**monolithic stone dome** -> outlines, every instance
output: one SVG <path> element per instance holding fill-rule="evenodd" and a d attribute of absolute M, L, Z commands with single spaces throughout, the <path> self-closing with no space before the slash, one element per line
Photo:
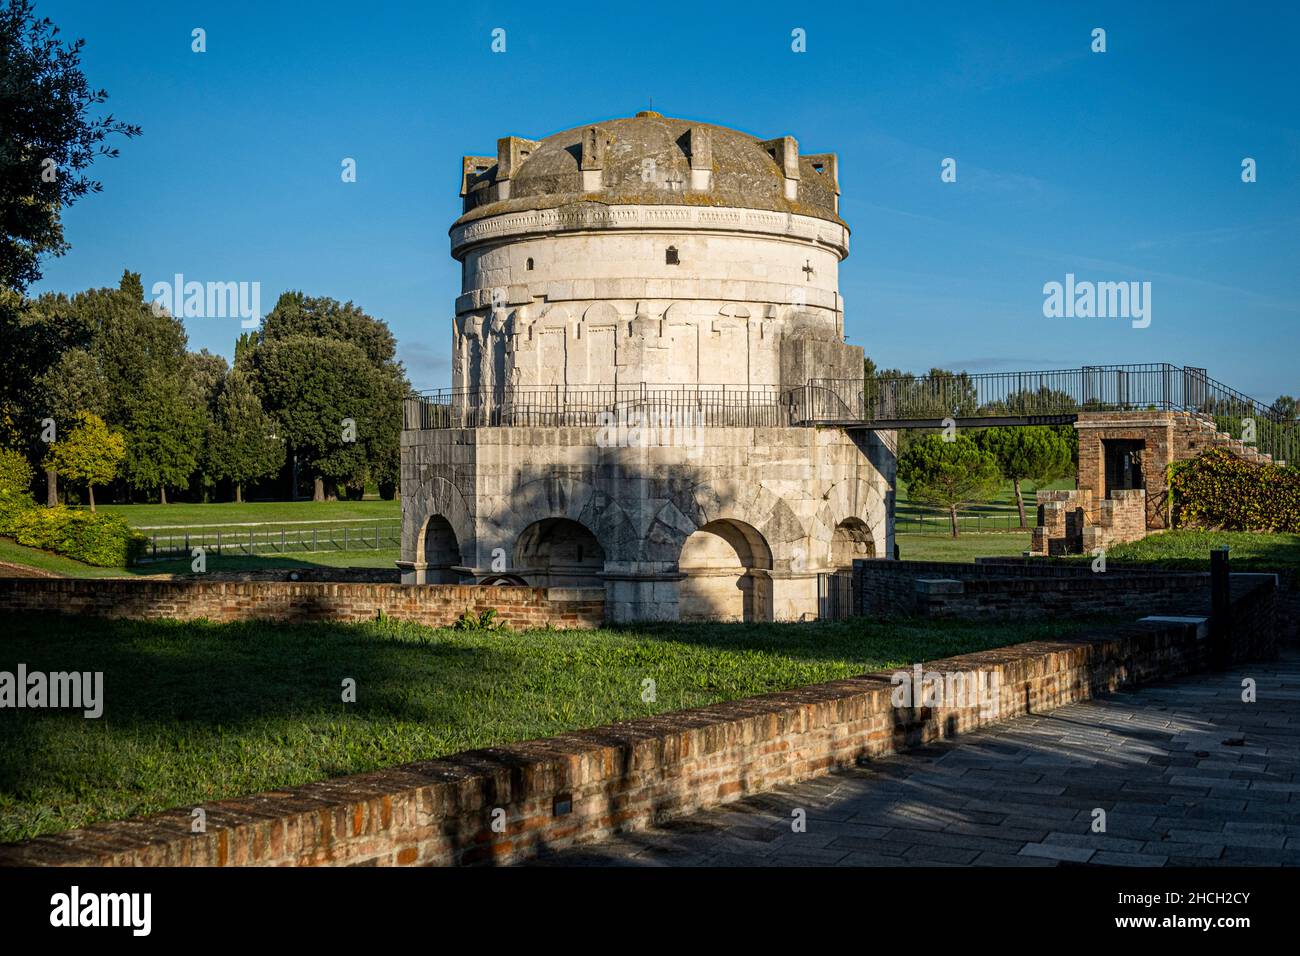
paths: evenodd
<path fill-rule="evenodd" d="M 789 135 L 765 141 L 730 128 L 661 116 L 648 110 L 633 117 L 612 119 L 569 129 L 536 141 L 507 136 L 498 142 L 498 157 L 465 157 L 462 182 L 465 212 L 453 227 L 499 214 L 591 203 L 610 205 L 696 205 L 770 210 L 820 218 L 844 225 L 837 212 L 839 188 L 835 153 L 799 156 L 797 142 Z"/>

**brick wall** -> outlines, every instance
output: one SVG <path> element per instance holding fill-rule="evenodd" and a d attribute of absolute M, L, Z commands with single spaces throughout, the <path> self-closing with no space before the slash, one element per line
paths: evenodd
<path fill-rule="evenodd" d="M 1022 714 L 1043 711 L 1142 681 L 1168 678 L 1206 666 L 1210 644 L 1193 624 L 1151 623 L 1119 627 L 1105 634 L 1019 645 L 929 663 L 927 671 L 997 673 L 1000 692 L 992 707 L 893 707 L 889 671 L 495 748 L 206 805 L 207 832 L 191 833 L 191 808 L 183 807 L 141 820 L 112 822 L 0 847 L 0 865 L 436 865 L 523 860 L 547 846 L 561 848 L 759 792 Z M 1273 654 L 1272 579 L 1262 578 L 1238 597 L 1237 659 Z M 496 809 L 504 811 L 504 831 L 491 827 Z"/>
<path fill-rule="evenodd" d="M 128 618 L 207 619 L 219 622 L 252 620 L 301 621 L 367 621 L 382 616 L 434 626 L 450 626 L 466 609 L 478 613 L 493 608 L 508 627 L 600 627 L 604 616 L 604 589 L 505 587 L 454 585 L 403 586 L 399 584 L 281 581 L 118 579 L 4 579 L 0 579 L 0 614 L 55 610 L 70 614 Z"/>
<path fill-rule="evenodd" d="M 859 560 L 853 565 L 859 614 L 865 616 L 1002 617 L 1035 618 L 1064 614 L 1074 616 L 1166 611 L 1209 600 L 1209 573 L 1122 569 L 1093 573 L 1090 563 L 1077 565 L 1047 564 L 1018 565 L 998 563 L 978 564 L 876 560 Z"/>
<path fill-rule="evenodd" d="M 1212 420 L 1183 411 L 1114 412 L 1080 412 L 1075 425 L 1078 435 L 1078 489 L 1091 491 L 1096 501 L 1106 499 L 1103 440 L 1141 440 L 1145 444 L 1139 454 L 1146 494 L 1147 529 L 1166 528 L 1169 523 L 1167 477 L 1168 466 L 1175 461 L 1191 459 L 1211 448 L 1223 448 L 1249 461 L 1272 460 L 1232 436 L 1217 432 Z"/>
<path fill-rule="evenodd" d="M 1145 490 L 1139 489 L 1111 491 L 1111 497 L 1098 500 L 1090 489 L 1037 491 L 1037 525 L 1032 531 L 1030 552 L 1035 555 L 1091 554 L 1097 549 L 1106 549 L 1116 544 L 1143 539 L 1147 534 L 1147 511 Z"/>

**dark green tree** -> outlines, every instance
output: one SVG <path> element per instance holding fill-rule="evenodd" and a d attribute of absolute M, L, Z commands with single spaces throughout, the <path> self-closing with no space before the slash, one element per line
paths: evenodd
<path fill-rule="evenodd" d="M 189 387 L 180 377 L 156 375 L 146 378 L 141 384 L 138 397 L 132 402 L 130 422 L 125 430 L 127 444 L 126 479 L 133 488 L 148 493 L 157 493 L 161 503 L 167 504 L 167 488 L 185 488 L 198 465 L 205 435 L 204 413 L 189 400 Z"/>
<path fill-rule="evenodd" d="M 396 342 L 387 326 L 352 304 L 290 291 L 282 295 L 265 319 L 257 340 L 238 344 L 236 366 L 251 369 L 264 409 L 282 425 L 282 434 L 290 449 L 314 472 L 314 497 L 319 501 L 341 484 L 352 498 L 362 495 L 367 481 L 376 481 L 386 488 L 395 487 L 399 465 L 402 398 L 411 391 L 401 364 L 396 359 Z"/>
<path fill-rule="evenodd" d="M 977 444 L 996 458 L 1002 477 L 1012 482 L 1016 499 L 1021 529 L 1028 527 L 1021 484 L 1025 480 L 1033 480 L 1037 486 L 1062 477 L 1070 472 L 1072 461 L 1071 447 L 1057 429 L 1047 426 L 1018 426 L 983 429 L 976 437 Z"/>
<path fill-rule="evenodd" d="M 248 374 L 237 369 L 227 375 L 216 404 L 215 424 L 207 451 L 208 459 L 207 469 L 214 478 L 229 480 L 233 485 L 235 502 L 242 502 L 243 484 L 276 474 L 285 462 L 285 445 L 278 433 L 276 423 L 264 410 Z"/>
<path fill-rule="evenodd" d="M 914 440 L 898 462 L 898 475 L 907 483 L 909 495 L 913 500 L 945 508 L 949 513 L 952 537 L 958 537 L 957 510 L 964 504 L 987 501 L 995 494 L 1002 481 L 995 457 L 981 448 L 969 437 L 960 433 L 947 440 L 941 434 L 928 434 Z"/>
<path fill-rule="evenodd" d="M 88 193 L 101 191 L 101 185 L 87 174 L 96 158 L 118 156 L 118 150 L 106 144 L 110 136 L 134 137 L 140 133 L 139 127 L 116 120 L 113 116 L 94 117 L 95 107 L 107 101 L 107 92 L 91 88 L 81 68 L 82 39 L 65 45 L 52 21 L 36 16 L 31 0 L 0 0 L 0 285 L 21 292 L 40 277 L 40 256 L 62 254 L 67 248 L 62 229 L 61 211 Z"/>
<path fill-rule="evenodd" d="M 377 375 L 360 348 L 348 342 L 297 335 L 288 339 L 265 342 L 257 349 L 256 372 L 263 403 L 279 423 L 284 439 L 313 472 L 315 500 L 323 500 L 340 483 L 345 484 L 366 473 L 365 437 L 375 425 L 378 408 L 375 391 Z"/>

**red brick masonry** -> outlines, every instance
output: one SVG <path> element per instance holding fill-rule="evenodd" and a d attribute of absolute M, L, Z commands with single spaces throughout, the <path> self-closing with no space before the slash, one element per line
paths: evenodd
<path fill-rule="evenodd" d="M 404 586 L 400 584 L 244 581 L 105 579 L 0 579 L 0 613 L 54 610 L 69 614 L 132 618 L 205 619 L 221 622 L 252 620 L 368 622 L 382 616 L 434 626 L 450 626 L 467 609 L 476 613 L 495 608 L 499 619 L 512 628 L 601 626 L 604 612 L 604 589 L 507 587 L 447 585 Z"/>
<path fill-rule="evenodd" d="M 1179 675 L 1205 666 L 1209 642 L 1192 623 L 1126 625 L 1103 635 L 1024 644 L 928 663 L 926 670 L 998 673 L 1001 693 L 995 709 L 983 716 L 978 707 L 894 708 L 890 671 L 448 757 L 206 805 L 207 832 L 191 833 L 191 807 L 182 807 L 143 819 L 111 822 L 0 847 L 0 865 L 439 865 L 520 860 L 546 846 L 561 847 L 724 802 L 895 751 L 1032 711 L 1043 711 L 1124 686 Z M 1238 660 L 1274 654 L 1275 582 L 1269 575 L 1234 584 L 1233 657 Z M 504 810 L 504 832 L 493 830 L 493 810 Z"/>

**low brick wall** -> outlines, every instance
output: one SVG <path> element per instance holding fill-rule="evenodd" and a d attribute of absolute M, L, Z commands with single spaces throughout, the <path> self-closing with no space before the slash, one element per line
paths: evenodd
<path fill-rule="evenodd" d="M 864 616 L 899 616 L 1037 618 L 1062 614 L 1074 616 L 1164 612 L 1187 607 L 1189 603 L 1209 603 L 1209 573 L 1122 569 L 1093 572 L 1089 563 L 1069 565 L 1043 562 L 1035 564 L 923 562 L 871 559 L 854 561 L 856 612 Z"/>
<path fill-rule="evenodd" d="M 359 622 L 385 617 L 433 626 L 450 626 L 466 609 L 478 613 L 495 608 L 499 619 L 511 628 L 558 627 L 600 627 L 604 617 L 604 589 L 382 584 L 296 581 L 172 580 L 160 579 L 26 579 L 0 578 L 0 613 L 49 612 L 127 618 L 207 619 L 219 622 L 266 620 L 289 622 L 324 621 Z"/>
<path fill-rule="evenodd" d="M 547 847 L 559 848 L 726 802 L 1005 719 L 1052 708 L 1144 681 L 1172 677 L 1206 666 L 1211 644 L 1193 624 L 1153 623 L 1123 626 L 1107 634 L 1014 646 L 928 663 L 928 671 L 997 673 L 1000 692 L 991 707 L 894 707 L 890 671 L 433 760 L 205 805 L 207 832 L 191 833 L 191 807 L 179 808 L 141 820 L 112 822 L 0 847 L 0 865 L 434 865 L 521 860 Z M 1236 593 L 1232 653 L 1238 659 L 1273 655 L 1274 584 L 1271 578 L 1257 578 Z"/>

